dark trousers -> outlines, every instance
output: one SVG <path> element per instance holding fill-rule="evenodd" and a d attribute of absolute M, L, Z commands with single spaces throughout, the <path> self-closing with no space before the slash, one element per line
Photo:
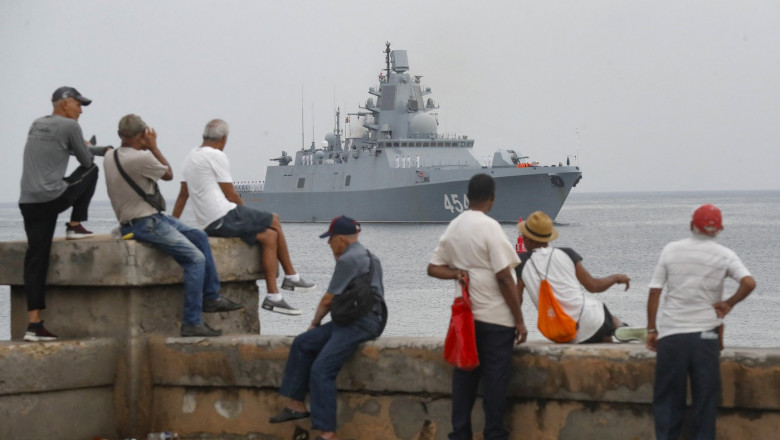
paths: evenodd
<path fill-rule="evenodd" d="M 310 394 L 311 422 L 312 428 L 324 431 L 335 431 L 337 427 L 337 395 L 336 378 L 345 362 L 353 355 L 361 343 L 378 337 L 382 332 L 384 325 L 382 318 L 371 312 L 354 323 L 347 326 L 343 326 L 330 322 L 302 333 L 295 338 L 289 352 L 280 389 L 280 395 L 303 402 L 308 390 Z"/>
<path fill-rule="evenodd" d="M 720 377 L 720 351 L 717 330 L 711 331 L 680 334 L 668 336 L 658 340 L 653 405 L 657 440 L 674 440 L 679 438 L 682 429 L 686 406 L 687 381 L 690 376 L 692 397 L 691 418 L 691 440 L 715 440 L 716 418 L 721 386 Z"/>
<path fill-rule="evenodd" d="M 28 310 L 46 309 L 44 294 L 52 240 L 54 235 L 58 214 L 73 206 L 70 220 L 79 222 L 87 220 L 89 204 L 94 193 L 99 175 L 97 166 L 93 165 L 87 168 L 80 167 L 70 176 L 65 179 L 70 184 L 61 196 L 51 201 L 42 203 L 20 203 L 19 206 L 23 217 L 28 246 L 25 257 L 23 274 Z"/>
<path fill-rule="evenodd" d="M 476 340 L 480 366 L 472 371 L 467 371 L 455 368 L 453 372 L 452 387 L 452 425 L 453 429 L 448 438 L 452 440 L 471 440 L 473 436 L 471 421 L 471 414 L 476 398 L 480 378 L 483 383 L 483 408 L 485 417 L 484 440 L 504 440 L 510 438 L 503 421 L 507 404 L 507 390 L 511 369 L 511 363 L 515 334 L 515 328 L 475 321 Z"/>

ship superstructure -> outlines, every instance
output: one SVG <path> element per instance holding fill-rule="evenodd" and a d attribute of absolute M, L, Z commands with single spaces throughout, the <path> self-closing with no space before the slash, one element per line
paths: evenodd
<path fill-rule="evenodd" d="M 283 221 L 300 222 L 328 222 L 334 217 L 344 214 L 363 222 L 448 222 L 468 207 L 467 186 L 469 179 L 477 173 L 489 173 L 496 181 L 496 201 L 489 215 L 502 222 L 514 222 L 536 210 L 542 210 L 555 219 L 571 189 L 581 180 L 582 173 L 577 165 L 541 166 L 513 150 L 499 150 L 494 153 L 491 165 L 481 164 L 473 154 L 474 140 L 464 136 L 438 134 L 437 106 L 430 96 L 431 89 L 421 85 L 421 76 L 410 76 L 406 50 L 391 50 L 387 42 L 385 53 L 385 70 L 379 77 L 379 87 L 370 87 L 368 99 L 358 112 L 347 114 L 344 122 L 355 128 L 345 137 L 341 126 L 341 114 L 337 111 L 334 132 L 327 134 L 319 147 L 314 144 L 296 151 L 294 159 L 285 152 L 275 160 L 279 166 L 269 166 L 262 190 L 255 185 L 236 185 L 246 204 L 263 210 L 276 212 Z"/>

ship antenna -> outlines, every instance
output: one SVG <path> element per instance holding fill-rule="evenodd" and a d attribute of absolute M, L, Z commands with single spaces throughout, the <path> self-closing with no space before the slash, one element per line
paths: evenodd
<path fill-rule="evenodd" d="M 305 148 L 304 121 L 304 100 L 303 89 L 303 85 L 302 83 L 301 105 L 301 148 L 302 152 Z"/>
<path fill-rule="evenodd" d="M 384 52 L 386 55 L 386 63 L 387 79 L 389 82 L 390 74 L 390 52 L 391 54 L 390 47 L 391 42 L 386 42 L 386 49 Z"/>

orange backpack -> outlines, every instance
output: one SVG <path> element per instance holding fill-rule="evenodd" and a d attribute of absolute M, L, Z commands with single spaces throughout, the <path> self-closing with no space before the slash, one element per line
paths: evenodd
<path fill-rule="evenodd" d="M 556 250 L 552 248 L 546 272 L 543 278 L 531 258 L 532 265 L 541 279 L 538 297 L 538 328 L 545 337 L 555 342 L 562 343 L 569 342 L 575 339 L 578 326 L 577 322 L 564 311 L 555 297 L 547 277 L 552 258 L 552 253 Z M 583 299 L 583 309 L 584 307 L 584 297 Z"/>

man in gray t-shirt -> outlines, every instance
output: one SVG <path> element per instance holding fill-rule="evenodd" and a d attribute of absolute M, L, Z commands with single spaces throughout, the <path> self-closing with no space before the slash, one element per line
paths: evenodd
<path fill-rule="evenodd" d="M 322 320 L 331 310 L 334 298 L 344 294 L 351 281 L 361 274 L 372 272 L 370 283 L 378 295 L 384 298 L 381 263 L 377 257 L 370 253 L 357 241 L 361 225 L 349 217 L 341 216 L 332 220 L 328 231 L 319 237 L 326 238 L 336 260 L 334 273 L 327 291 L 321 299 L 308 330 L 295 338 L 290 349 L 279 393 L 286 398 L 286 405 L 282 411 L 269 419 L 270 424 L 311 417 L 311 428 L 322 432 L 316 439 L 335 439 L 337 424 L 337 391 L 335 380 L 344 363 L 351 357 L 361 343 L 379 337 L 387 321 L 387 311 L 383 300 L 375 298 L 372 309 L 350 324 L 339 324 L 333 321 L 322 324 Z M 304 401 L 308 391 L 311 411 L 307 411 Z"/>
<path fill-rule="evenodd" d="M 28 341 L 46 341 L 58 338 L 43 327 L 40 311 L 46 308 L 44 293 L 52 239 L 54 235 L 58 214 L 72 207 L 71 220 L 66 226 L 66 239 L 78 239 L 93 235 L 82 226 L 81 222 L 87 220 L 88 208 L 95 189 L 99 172 L 93 161 L 93 155 L 104 155 L 108 147 L 94 147 L 86 143 L 77 120 L 82 112 L 81 107 L 88 105 L 92 102 L 72 87 L 60 87 L 52 95 L 53 113 L 35 120 L 30 129 L 24 151 L 19 205 L 23 218 L 28 244 L 24 265 L 24 281 L 27 300 L 29 324 L 24 339 Z M 76 156 L 80 166 L 69 176 L 65 176 L 70 156 Z"/>

